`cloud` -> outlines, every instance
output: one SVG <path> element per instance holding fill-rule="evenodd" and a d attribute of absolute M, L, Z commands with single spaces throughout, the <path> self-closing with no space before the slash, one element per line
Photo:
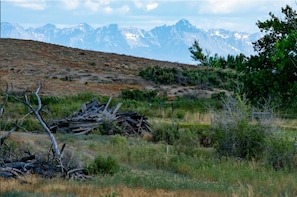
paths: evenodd
<path fill-rule="evenodd" d="M 129 11 L 130 10 L 128 5 L 117 4 L 118 2 L 114 0 L 108 0 L 110 1 L 104 0 L 96 0 L 98 1 L 92 0 L 85 0 L 83 3 L 84 7 L 88 10 L 90 10 L 93 12 L 97 13 L 99 12 L 107 14 L 121 13 L 125 13 Z"/>
<path fill-rule="evenodd" d="M 91 0 L 87 0 L 84 2 L 84 6 L 88 9 L 94 11 L 98 11 L 98 10 L 101 6 L 101 1 L 96 1 L 96 2 Z M 107 3 L 108 5 L 108 2 Z"/>
<path fill-rule="evenodd" d="M 128 5 L 124 5 L 120 7 L 115 7 L 113 8 L 109 6 L 103 7 L 102 10 L 105 14 L 117 14 L 115 15 L 121 14 L 119 15 L 124 14 L 130 11 L 130 7 Z"/>
<path fill-rule="evenodd" d="M 80 5 L 80 1 L 78 0 L 62 0 L 62 4 L 63 3 L 65 7 L 63 7 L 69 10 L 73 10 L 79 7 Z"/>
<path fill-rule="evenodd" d="M 8 2 L 10 2 L 17 6 L 30 9 L 35 10 L 44 10 L 46 7 L 46 1 L 44 0 L 8 0 Z"/>
<path fill-rule="evenodd" d="M 158 7 L 158 3 L 151 3 L 146 5 L 146 10 L 149 11 L 154 9 Z"/>
<path fill-rule="evenodd" d="M 130 11 L 130 7 L 127 5 L 123 5 L 123 6 L 117 9 L 116 11 L 118 11 L 120 13 L 125 13 Z"/>
<path fill-rule="evenodd" d="M 242 6 L 243 6 L 242 3 L 244 3 L 248 2 L 246 1 L 240 2 L 237 0 L 227 0 L 223 1 L 219 0 L 210 0 L 209 3 L 209 7 L 213 14 L 214 13 L 230 13 L 237 10 Z"/>
<path fill-rule="evenodd" d="M 133 1 L 136 8 L 145 10 L 146 11 L 150 11 L 157 8 L 158 7 L 158 3 L 156 1 L 146 0 L 135 0 Z"/>
<path fill-rule="evenodd" d="M 285 6 L 287 4 L 291 5 L 290 4 L 294 3 L 294 0 L 274 0 L 276 1 L 270 0 L 207 0 L 203 1 L 199 1 L 192 4 L 196 4 L 196 7 L 199 7 L 199 12 L 201 13 L 218 14 L 244 14 L 246 13 L 252 15 L 258 12 L 264 13 L 262 12 L 267 10 L 267 14 L 270 11 L 276 11 L 280 10 L 280 8 Z"/>

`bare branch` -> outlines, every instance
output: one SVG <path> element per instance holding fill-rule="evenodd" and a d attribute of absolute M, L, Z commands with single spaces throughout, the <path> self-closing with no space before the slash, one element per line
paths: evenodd
<path fill-rule="evenodd" d="M 4 143 L 5 140 L 10 136 L 13 131 L 16 131 L 14 130 L 18 127 L 13 127 L 7 134 L 2 137 L 1 136 L 0 143 L 0 149 Z"/>
<path fill-rule="evenodd" d="M 40 82 L 38 83 L 38 87 L 36 90 L 34 94 L 37 99 L 38 105 L 37 109 L 34 109 L 30 102 L 25 95 L 25 103 L 30 110 L 32 110 L 32 112 L 36 117 L 43 128 L 47 133 L 51 141 L 53 148 L 54 154 L 60 165 L 62 169 L 62 171 L 63 173 L 62 157 L 60 150 L 59 150 L 57 142 L 54 136 L 49 128 L 45 122 L 42 117 L 39 113 L 41 109 L 42 105 L 41 100 L 38 94 L 41 86 Z"/>

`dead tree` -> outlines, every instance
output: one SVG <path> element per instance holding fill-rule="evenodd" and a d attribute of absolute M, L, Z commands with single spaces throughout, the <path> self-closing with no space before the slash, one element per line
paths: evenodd
<path fill-rule="evenodd" d="M 42 105 L 41 100 L 38 94 L 41 87 L 40 81 L 36 90 L 34 93 L 35 96 L 37 100 L 37 105 L 38 103 L 37 109 L 34 109 L 27 97 L 25 94 L 25 104 L 32 112 L 35 115 L 42 127 L 47 133 L 51 141 L 53 150 L 54 151 L 54 155 L 58 162 L 61 168 L 63 174 L 64 170 L 64 169 L 62 161 L 62 154 L 59 149 L 57 142 L 54 136 L 49 128 L 45 122 L 40 114 L 40 112 Z"/>

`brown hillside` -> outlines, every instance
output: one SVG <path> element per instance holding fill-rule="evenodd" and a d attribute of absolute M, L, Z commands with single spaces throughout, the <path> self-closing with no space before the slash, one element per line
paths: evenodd
<path fill-rule="evenodd" d="M 61 95 L 70 94 L 87 91 L 109 96 L 116 95 L 123 89 L 131 88 L 146 89 L 153 89 L 157 88 L 153 83 L 145 80 L 138 76 L 139 71 L 144 68 L 149 66 L 174 67 L 184 67 L 193 68 L 193 66 L 184 64 L 162 61 L 153 60 L 149 59 L 111 53 L 98 52 L 67 47 L 30 40 L 6 39 L 0 38 L 0 86 L 3 91 L 6 82 L 13 83 L 14 90 L 25 91 L 32 91 L 36 88 L 38 81 L 42 82 L 41 94 Z M 173 87 L 160 86 L 157 91 L 165 92 L 169 95 L 174 95 L 188 91 L 194 87 Z"/>

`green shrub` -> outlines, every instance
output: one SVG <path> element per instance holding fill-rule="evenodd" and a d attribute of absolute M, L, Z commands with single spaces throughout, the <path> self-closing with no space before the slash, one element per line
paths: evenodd
<path fill-rule="evenodd" d="M 157 94 L 157 91 L 155 90 L 147 90 L 129 89 L 124 89 L 126 90 L 122 90 L 120 96 L 121 98 L 127 100 L 127 99 L 131 100 L 144 101 L 150 101 L 156 98 Z"/>
<path fill-rule="evenodd" d="M 174 171 L 174 172 L 185 176 L 189 176 L 189 177 L 193 176 L 193 172 L 196 170 L 193 167 L 193 160 L 185 154 L 181 153 L 182 154 L 172 156 L 169 160 L 168 163 L 169 168 Z"/>
<path fill-rule="evenodd" d="M 216 133 L 215 133 L 217 145 L 216 147 L 217 151 L 220 156 L 229 156 L 236 157 L 249 160 L 254 159 L 260 159 L 265 149 L 265 143 L 266 135 L 265 130 L 259 125 L 253 125 L 246 122 L 239 122 L 237 126 L 224 131 L 216 130 Z"/>
<path fill-rule="evenodd" d="M 297 165 L 297 162 L 296 147 L 294 146 L 294 142 L 288 140 L 280 137 L 272 137 L 267 140 L 268 144 L 266 152 L 266 157 L 267 163 L 268 165 L 273 167 L 273 169 L 277 170 L 286 169 L 290 171 L 296 169 Z"/>
<path fill-rule="evenodd" d="M 179 110 L 177 111 L 173 114 L 175 118 L 182 119 L 183 119 L 186 113 L 187 112 L 183 110 Z"/>
<path fill-rule="evenodd" d="M 179 137 L 179 128 L 180 128 L 178 124 L 167 124 L 163 125 L 159 125 L 159 127 L 154 129 L 152 133 L 153 137 L 153 140 L 156 142 L 163 141 L 167 143 L 168 144 L 172 145 Z"/>
<path fill-rule="evenodd" d="M 42 105 L 57 104 L 60 100 L 60 98 L 55 96 L 45 96 L 41 98 L 42 102 Z"/>
<path fill-rule="evenodd" d="M 271 128 L 265 124 L 261 124 L 262 120 L 254 124 L 250 122 L 250 117 L 251 107 L 245 97 L 236 96 L 238 97 L 228 97 L 225 101 L 223 106 L 223 110 L 221 113 L 217 112 L 214 117 L 212 121 L 212 129 L 214 132 L 214 140 L 216 144 L 216 148 L 219 156 L 227 156 L 238 157 L 244 159 L 260 159 L 265 149 L 266 145 L 266 139 L 271 132 Z"/>
<path fill-rule="evenodd" d="M 104 121 L 103 123 L 99 125 L 97 129 L 99 130 L 100 134 L 105 135 L 111 135 L 118 134 L 122 134 L 123 130 L 122 128 L 118 126 L 116 121 Z"/>
<path fill-rule="evenodd" d="M 164 125 L 159 125 L 159 127 L 153 130 L 152 134 L 155 142 L 164 142 L 169 145 L 173 145 L 174 150 L 178 153 L 181 154 L 181 153 L 192 156 L 194 154 L 196 147 L 197 149 L 200 145 L 200 135 L 202 132 L 195 129 L 187 128 L 182 128 L 180 125 L 176 124 L 162 124 Z"/>
<path fill-rule="evenodd" d="M 127 141 L 126 137 L 121 136 L 117 134 L 111 139 L 110 143 L 114 145 L 124 146 L 127 145 Z"/>
<path fill-rule="evenodd" d="M 116 173 L 120 170 L 120 167 L 116 160 L 113 157 L 109 156 L 105 158 L 100 155 L 98 155 L 92 163 L 88 166 L 87 165 L 87 170 L 89 174 L 97 174 L 108 175 L 112 175 Z"/>
<path fill-rule="evenodd" d="M 173 142 L 173 146 L 177 152 L 177 153 L 181 154 L 182 153 L 186 155 L 193 156 L 193 153 L 194 155 L 196 149 L 200 146 L 200 142 L 199 137 L 196 133 L 193 132 L 188 129 L 179 129 L 178 134 L 178 139 L 177 139 Z"/>

